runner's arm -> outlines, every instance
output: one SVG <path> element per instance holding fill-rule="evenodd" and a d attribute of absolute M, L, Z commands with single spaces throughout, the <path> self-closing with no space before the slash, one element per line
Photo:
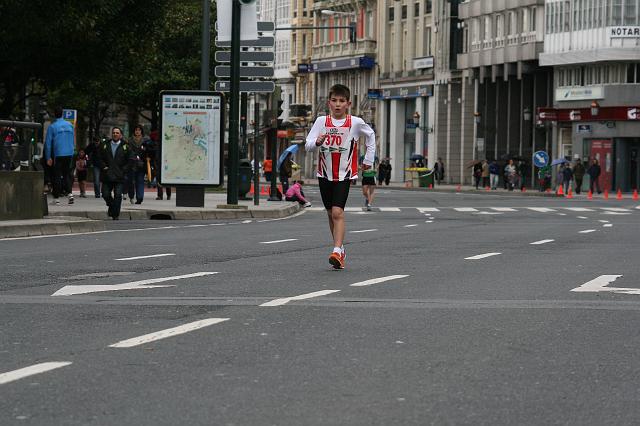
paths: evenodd
<path fill-rule="evenodd" d="M 358 136 L 364 136 L 365 138 L 366 153 L 362 163 L 363 167 L 363 171 L 369 168 L 373 165 L 375 158 L 375 134 L 372 128 L 366 123 L 362 119 L 358 118 L 357 122 L 358 128 Z"/>
<path fill-rule="evenodd" d="M 325 117 L 318 117 L 314 123 L 306 139 L 305 148 L 306 151 L 312 151 L 316 149 L 319 145 L 317 143 L 319 137 L 325 135 L 322 135 L 324 126 Z"/>

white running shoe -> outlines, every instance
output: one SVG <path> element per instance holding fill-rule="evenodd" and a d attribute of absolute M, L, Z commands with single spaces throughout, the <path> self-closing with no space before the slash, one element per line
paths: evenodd
<path fill-rule="evenodd" d="M 313 205 L 309 202 L 305 203 L 303 207 L 310 207 Z"/>

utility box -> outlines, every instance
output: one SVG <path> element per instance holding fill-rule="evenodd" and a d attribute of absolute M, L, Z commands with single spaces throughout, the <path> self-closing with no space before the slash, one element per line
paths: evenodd
<path fill-rule="evenodd" d="M 251 164 L 248 159 L 240 159 L 238 169 L 238 194 L 240 199 L 246 199 L 246 193 L 250 191 L 251 187 L 253 174 Z"/>
<path fill-rule="evenodd" d="M 43 200 L 44 178 L 44 173 L 36 171 L 21 171 L 19 172 L 0 172 L 0 220 L 42 219 L 45 214 Z"/>

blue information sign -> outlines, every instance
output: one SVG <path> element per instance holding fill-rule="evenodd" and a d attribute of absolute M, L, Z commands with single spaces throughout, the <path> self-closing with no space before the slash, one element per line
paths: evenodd
<path fill-rule="evenodd" d="M 534 165 L 539 168 L 547 166 L 549 162 L 549 158 L 548 154 L 544 151 L 538 151 L 534 153 L 533 158 Z"/>

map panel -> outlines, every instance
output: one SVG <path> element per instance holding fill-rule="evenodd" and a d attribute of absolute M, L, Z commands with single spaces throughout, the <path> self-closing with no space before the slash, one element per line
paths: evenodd
<path fill-rule="evenodd" d="M 174 185 L 191 184 L 220 185 L 220 180 L 221 113 L 222 101 L 221 97 L 211 94 L 203 94 L 167 93 L 162 95 L 162 126 L 161 183 Z"/>

